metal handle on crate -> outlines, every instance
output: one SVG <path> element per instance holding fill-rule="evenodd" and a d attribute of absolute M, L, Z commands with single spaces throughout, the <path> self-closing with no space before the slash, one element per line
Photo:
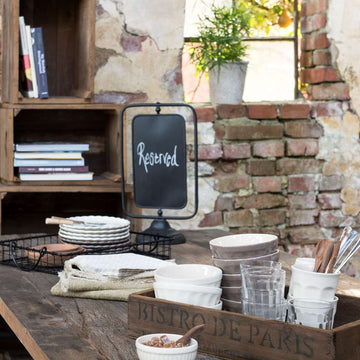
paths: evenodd
<path fill-rule="evenodd" d="M 40 251 L 39 256 L 37 260 L 32 267 L 28 267 L 28 268 L 23 266 L 17 261 L 15 257 L 15 253 L 16 245 L 14 241 L 11 241 L 10 244 L 10 251 L 11 257 L 14 263 L 17 267 L 23 271 L 25 271 L 29 272 L 35 270 L 39 263 L 41 259 L 45 254 L 46 250 L 46 246 L 43 247 Z"/>
<path fill-rule="evenodd" d="M 133 244 L 134 249 L 138 252 L 141 253 L 146 254 L 150 254 L 158 248 L 158 242 L 154 242 L 153 245 L 149 246 L 149 243 L 139 243 Z M 139 248 L 143 247 L 146 246 L 147 248 L 147 250 L 145 251 L 143 251 L 140 249 Z"/>

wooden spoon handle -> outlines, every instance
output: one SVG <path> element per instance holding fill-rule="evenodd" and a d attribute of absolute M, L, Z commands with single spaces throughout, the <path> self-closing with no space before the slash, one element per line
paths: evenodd
<path fill-rule="evenodd" d="M 74 221 L 69 219 L 56 217 L 52 217 L 50 218 L 46 218 L 45 223 L 47 224 L 58 225 L 65 224 L 70 225 L 74 223 Z"/>
<path fill-rule="evenodd" d="M 325 239 L 321 239 L 317 244 L 315 248 L 315 262 L 313 270 L 313 272 L 318 272 L 320 268 L 322 261 L 324 249 L 324 242 L 327 240 Z"/>
<path fill-rule="evenodd" d="M 181 344 L 185 345 L 190 341 L 191 337 L 195 336 L 195 334 L 202 331 L 205 326 L 205 324 L 200 324 L 202 325 L 198 325 L 192 328 L 179 339 L 176 342 L 176 344 Z"/>
<path fill-rule="evenodd" d="M 325 273 L 326 270 L 333 252 L 334 244 L 333 242 L 327 239 L 326 238 L 326 243 L 324 251 L 322 260 L 321 265 L 318 271 L 318 272 L 323 273 Z"/>
<path fill-rule="evenodd" d="M 334 266 L 336 262 L 340 248 L 341 244 L 341 242 L 339 239 L 335 244 L 333 248 L 332 254 L 329 263 L 327 273 L 333 273 Z"/>

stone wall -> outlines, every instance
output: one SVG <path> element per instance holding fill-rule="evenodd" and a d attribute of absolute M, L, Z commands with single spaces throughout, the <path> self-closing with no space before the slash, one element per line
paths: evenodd
<path fill-rule="evenodd" d="M 200 184 L 206 184 L 206 193 L 201 193 L 199 216 L 193 220 L 191 227 L 222 228 L 235 232 L 245 232 L 264 231 L 278 234 L 285 249 L 299 256 L 312 256 L 314 247 L 321 238 L 337 239 L 343 227 L 349 225 L 358 230 L 360 223 L 360 149 L 359 142 L 360 122 L 356 111 L 359 107 L 356 95 L 360 88 L 357 79 L 360 71 L 358 66 L 350 67 L 357 62 L 356 52 L 345 60 L 340 50 L 356 49 L 356 34 L 350 37 L 354 42 L 347 45 L 343 27 L 335 25 L 345 23 L 343 12 L 349 13 L 344 1 L 303 0 L 301 14 L 301 69 L 300 73 L 305 99 L 290 103 L 276 103 L 244 104 L 239 106 L 219 105 L 215 107 L 203 106 L 197 108 L 201 137 L 199 151 Z M 347 273 L 354 274 L 360 271 L 351 266 Z M 204 208 L 213 210 L 204 213 Z"/>
<path fill-rule="evenodd" d="M 185 0 L 158 0 L 154 1 L 140 0 L 136 1 L 124 0 L 96 0 L 96 38 L 95 59 L 96 63 L 95 76 L 95 102 L 101 102 L 119 103 L 121 104 L 130 102 L 183 101 L 184 97 L 182 84 L 181 67 L 180 63 L 183 44 L 185 9 Z"/>
<path fill-rule="evenodd" d="M 327 162 L 321 155 L 323 144 L 324 128 L 319 118 L 331 116 L 334 104 L 325 102 L 308 103 L 227 105 L 220 105 L 215 108 L 203 107 L 196 109 L 200 123 L 211 123 L 215 132 L 214 144 L 199 144 L 199 160 L 204 161 L 213 168 L 211 175 L 204 174 L 203 180 L 210 176 L 214 182 L 214 190 L 218 195 L 212 212 L 205 214 L 199 223 L 199 227 L 217 227 L 222 226 L 236 232 L 246 232 L 263 231 L 279 234 L 282 244 L 288 251 L 301 255 L 310 255 L 315 244 L 325 236 L 334 239 L 339 235 L 339 228 L 346 224 L 359 225 L 359 217 L 345 216 L 342 212 L 343 203 L 341 196 L 345 176 L 338 173 L 326 173 Z"/>

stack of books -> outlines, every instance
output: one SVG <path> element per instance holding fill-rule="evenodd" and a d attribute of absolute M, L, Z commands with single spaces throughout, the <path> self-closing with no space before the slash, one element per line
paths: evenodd
<path fill-rule="evenodd" d="M 23 181 L 47 181 L 55 180 L 59 181 L 66 180 L 93 180 L 93 174 L 85 164 L 82 152 L 89 151 L 89 144 L 83 143 L 52 143 L 19 143 L 14 145 L 14 167 L 18 168 L 19 178 Z"/>
<path fill-rule="evenodd" d="M 25 97 L 36 98 L 49 98 L 46 69 L 44 47 L 42 31 L 41 27 L 32 28 L 25 24 L 24 16 L 20 16 L 19 19 L 20 45 L 20 61 L 21 65 L 20 76 L 20 90 Z"/>

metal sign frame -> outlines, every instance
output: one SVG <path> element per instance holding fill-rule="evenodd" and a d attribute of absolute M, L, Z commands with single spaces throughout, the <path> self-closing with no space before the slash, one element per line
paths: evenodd
<path fill-rule="evenodd" d="M 197 125 L 197 117 L 194 108 L 187 104 L 179 103 L 148 103 L 130 104 L 124 107 L 121 113 L 120 124 L 120 138 L 121 160 L 121 175 L 122 179 L 121 183 L 122 187 L 122 191 L 121 195 L 122 201 L 122 207 L 125 214 L 130 217 L 134 218 L 159 220 L 165 218 L 171 220 L 186 220 L 195 216 L 198 210 L 198 142 L 197 138 L 198 134 Z M 158 216 L 148 215 L 140 215 L 129 212 L 126 207 L 125 194 L 125 186 L 124 154 L 126 153 L 124 150 L 124 117 L 127 110 L 131 108 L 145 108 L 143 107 L 154 108 L 157 115 L 160 114 L 161 108 L 168 107 L 184 107 L 190 109 L 193 117 L 194 133 L 194 183 L 195 187 L 194 198 L 194 210 L 192 214 L 185 216 L 162 216 L 163 212 L 162 209 L 158 209 Z M 157 209 L 157 207 L 146 207 L 148 208 Z M 170 209 L 169 207 L 164 209 Z"/>

